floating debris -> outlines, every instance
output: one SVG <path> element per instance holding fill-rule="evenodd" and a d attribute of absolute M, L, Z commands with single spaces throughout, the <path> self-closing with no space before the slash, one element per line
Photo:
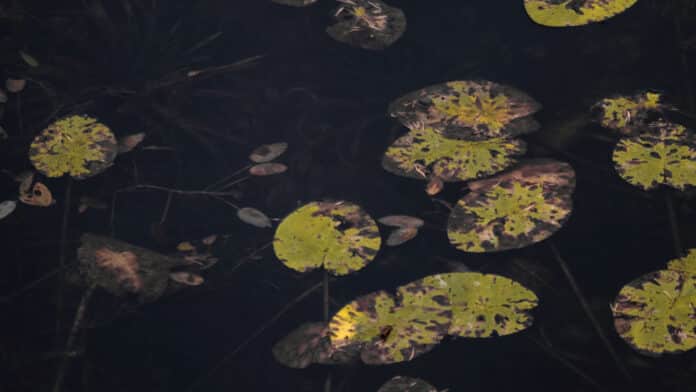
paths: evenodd
<path fill-rule="evenodd" d="M 264 213 L 257 209 L 249 207 L 240 208 L 237 212 L 237 215 L 239 219 L 248 224 L 261 228 L 267 228 L 272 227 L 271 221 Z"/>
<path fill-rule="evenodd" d="M 262 163 L 252 166 L 249 170 L 249 174 L 256 176 L 265 176 L 279 174 L 284 172 L 287 170 L 287 166 L 283 164 L 277 163 Z"/>
<path fill-rule="evenodd" d="M 192 286 L 196 286 L 200 285 L 204 282 L 204 278 L 197 274 L 191 272 L 187 272 L 181 271 L 183 272 L 173 272 L 169 274 L 170 279 L 174 281 L 185 285 Z"/>

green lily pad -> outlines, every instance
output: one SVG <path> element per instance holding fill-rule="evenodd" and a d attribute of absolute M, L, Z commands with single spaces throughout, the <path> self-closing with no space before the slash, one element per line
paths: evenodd
<path fill-rule="evenodd" d="M 472 191 L 458 201 L 449 218 L 447 231 L 450 242 L 460 250 L 468 252 L 489 252 L 520 248 L 544 240 L 560 229 L 570 215 L 572 208 L 572 194 L 575 184 L 574 170 L 566 163 L 548 160 L 537 160 L 525 164 L 517 169 L 492 178 L 471 182 L 468 188 Z"/>
<path fill-rule="evenodd" d="M 378 392 L 437 392 L 437 389 L 425 381 L 420 379 L 402 376 L 395 376 L 379 388 Z"/>
<path fill-rule="evenodd" d="M 381 50 L 391 45 L 400 38 L 406 28 L 406 17 L 401 9 L 389 6 L 380 0 L 339 0 L 340 5 L 334 10 L 333 15 L 336 23 L 330 26 L 326 30 L 331 37 L 340 42 L 365 49 L 376 50 Z"/>
<path fill-rule="evenodd" d="M 517 139 L 499 138 L 477 141 L 469 141 L 444 137 L 430 128 L 412 130 L 395 141 L 385 152 L 381 165 L 389 172 L 405 177 L 428 180 L 432 177 L 437 177 L 446 182 L 463 181 L 489 176 L 503 170 L 516 163 L 515 156 L 523 154 L 527 150 L 524 142 Z"/>
<path fill-rule="evenodd" d="M 619 335 L 630 345 L 637 350 L 648 355 L 659 355 L 667 353 L 679 353 L 696 348 L 696 249 L 692 249 L 688 256 L 670 262 L 667 270 L 661 270 L 649 273 L 624 286 L 620 291 L 612 307 L 615 327 Z"/>
<path fill-rule="evenodd" d="M 291 368 L 305 368 L 314 363 L 321 364 L 343 364 L 348 363 L 358 358 L 359 353 L 348 349 L 344 350 L 335 349 L 331 346 L 326 323 L 320 322 L 304 323 L 273 346 L 272 352 L 275 358 L 280 363 Z"/>
<path fill-rule="evenodd" d="M 625 138 L 619 141 L 613 153 L 613 159 L 617 171 L 622 178 L 631 184 L 646 190 L 652 189 L 660 185 L 666 185 L 681 190 L 687 187 L 696 185 L 696 135 L 681 125 L 662 122 L 651 124 L 650 130 L 637 136 Z"/>
<path fill-rule="evenodd" d="M 651 113 L 660 112 L 671 107 L 663 102 L 663 95 L 657 92 L 648 91 L 629 96 L 622 95 L 602 99 L 592 107 L 593 111 L 597 113 L 598 120 L 603 127 L 617 132 L 624 135 L 632 135 L 643 130 L 646 125 L 646 120 Z"/>
<path fill-rule="evenodd" d="M 444 296 L 448 299 L 452 313 L 452 322 L 449 329 L 448 334 L 453 336 L 473 338 L 483 338 L 509 335 L 523 330 L 532 325 L 533 318 L 529 312 L 538 305 L 538 298 L 534 293 L 517 282 L 503 276 L 473 272 L 457 272 L 429 276 L 418 282 L 422 285 L 435 288 L 442 291 Z"/>
<path fill-rule="evenodd" d="M 51 124 L 34 139 L 30 147 L 29 156 L 31 162 L 36 169 L 48 177 L 59 177 L 67 174 L 76 179 L 82 179 L 96 175 L 107 169 L 113 163 L 118 151 L 118 143 L 109 128 L 95 119 L 87 116 L 74 115 L 58 120 Z"/>
<path fill-rule="evenodd" d="M 427 87 L 405 95 L 391 103 L 388 110 L 389 114 L 410 129 L 433 128 L 445 137 L 458 138 L 466 140 L 481 140 L 500 137 L 508 137 L 535 131 L 540 127 L 530 115 L 541 109 L 541 105 L 526 94 L 514 88 L 488 81 L 452 81 Z"/>
<path fill-rule="evenodd" d="M 578 26 L 603 21 L 623 12 L 635 4 L 638 0 L 525 0 L 524 4 L 529 17 L 535 22 L 541 25 L 552 27 L 561 27 Z"/>
<path fill-rule="evenodd" d="M 345 275 L 361 269 L 375 257 L 381 245 L 381 239 L 377 223 L 358 206 L 348 202 L 340 201 L 338 202 L 314 202 L 304 205 L 287 216 L 276 229 L 273 245 L 276 256 L 288 267 L 301 272 L 323 267 L 334 275 Z"/>

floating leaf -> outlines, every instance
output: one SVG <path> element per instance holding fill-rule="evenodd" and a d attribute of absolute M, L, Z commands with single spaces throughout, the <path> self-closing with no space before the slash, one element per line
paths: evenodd
<path fill-rule="evenodd" d="M 688 186 L 696 186 L 696 135 L 681 125 L 662 122 L 651 124 L 650 130 L 637 136 L 623 138 L 616 146 L 612 157 L 617 171 L 622 178 L 628 182 L 645 190 L 649 190 L 661 185 L 666 185 L 683 191 Z"/>
<path fill-rule="evenodd" d="M 381 386 L 377 392 L 438 392 L 437 389 L 423 380 L 416 378 L 401 376 L 395 376 L 386 383 Z"/>
<path fill-rule="evenodd" d="M 14 180 L 20 183 L 19 186 L 19 195 L 24 194 L 29 192 L 34 182 L 34 178 L 35 172 L 30 170 L 28 170 L 20 173 L 15 176 Z"/>
<path fill-rule="evenodd" d="M 310 5 L 316 2 L 318 0 L 272 0 L 273 3 L 297 7 L 302 7 Z"/>
<path fill-rule="evenodd" d="M 25 63 L 31 67 L 38 67 L 39 63 L 34 57 L 29 54 L 25 52 L 20 50 L 19 52 L 20 56 Z"/>
<path fill-rule="evenodd" d="M 190 242 L 186 241 L 178 244 L 176 248 L 178 250 L 176 251 L 185 252 L 193 251 L 196 249 L 195 248 Z"/>
<path fill-rule="evenodd" d="M 121 154 L 129 152 L 132 150 L 143 141 L 145 137 L 145 133 L 141 132 L 134 134 L 128 135 L 123 137 L 118 140 L 118 154 Z"/>
<path fill-rule="evenodd" d="M 55 202 L 49 189 L 42 183 L 37 182 L 32 185 L 31 191 L 24 193 L 19 194 L 19 200 L 24 203 L 29 205 L 43 207 L 47 207 L 53 205 Z"/>
<path fill-rule="evenodd" d="M 394 174 L 411 178 L 432 180 L 437 179 L 450 182 L 463 181 L 489 176 L 503 170 L 517 162 L 515 156 L 523 154 L 526 150 L 525 143 L 520 140 L 500 138 L 478 141 L 468 141 L 443 137 L 430 128 L 426 128 L 418 130 L 413 130 L 396 140 L 385 152 L 381 165 L 388 171 Z"/>
<path fill-rule="evenodd" d="M 597 114 L 601 125 L 606 128 L 616 131 L 624 135 L 628 135 L 633 134 L 637 131 L 642 131 L 646 124 L 645 123 L 650 113 L 660 112 L 670 107 L 663 103 L 663 95 L 657 92 L 648 91 L 630 96 L 618 96 L 605 98 L 596 103 L 592 108 Z"/>
<path fill-rule="evenodd" d="M 388 237 L 386 243 L 387 246 L 397 246 L 402 244 L 416 237 L 418 233 L 418 229 L 415 227 L 404 227 L 392 231 Z"/>
<path fill-rule="evenodd" d="M 275 254 L 287 267 L 301 272 L 322 267 L 336 275 L 344 275 L 361 269 L 375 257 L 381 245 L 379 230 L 374 220 L 358 206 L 348 202 L 340 201 L 338 202 L 313 202 L 305 205 L 292 212 L 278 225 L 273 242 Z"/>
<path fill-rule="evenodd" d="M 328 329 L 325 323 L 322 322 L 304 323 L 273 346 L 272 352 L 274 357 L 277 361 L 285 366 L 292 368 L 305 368 L 310 365 L 315 363 L 320 364 L 344 364 L 357 359 L 359 353 L 354 350 L 345 350 L 333 348 L 327 335 Z"/>
<path fill-rule="evenodd" d="M 12 200 L 6 200 L 2 202 L 0 202 L 0 220 L 3 219 L 8 216 L 15 210 L 17 205 L 16 201 Z"/>
<path fill-rule="evenodd" d="M 268 144 L 260 146 L 253 150 L 249 157 L 252 162 L 259 163 L 263 163 L 271 161 L 275 159 L 281 155 L 287 150 L 288 144 L 284 142 L 280 142 L 278 143 Z"/>
<path fill-rule="evenodd" d="M 107 248 L 100 248 L 95 253 L 95 260 L 97 267 L 111 272 L 116 282 L 127 291 L 133 292 L 137 292 L 142 288 L 143 284 L 138 272 L 139 268 L 136 255 L 131 252 L 116 252 Z"/>
<path fill-rule="evenodd" d="M 238 209 L 237 214 L 238 218 L 244 222 L 257 227 L 262 228 L 272 227 L 271 221 L 264 213 L 257 209 L 249 207 L 245 207 Z"/>
<path fill-rule="evenodd" d="M 252 166 L 249 170 L 249 174 L 256 176 L 265 176 L 279 174 L 284 172 L 287 170 L 287 166 L 283 164 L 279 163 L 262 163 Z"/>
<path fill-rule="evenodd" d="M 406 17 L 401 9 L 389 6 L 380 0 L 339 0 L 340 4 L 333 14 L 336 23 L 330 26 L 326 30 L 331 37 L 340 42 L 365 49 L 376 50 L 382 50 L 389 46 L 399 39 L 406 29 Z"/>
<path fill-rule="evenodd" d="M 612 307 L 615 327 L 620 336 L 630 345 L 637 350 L 648 355 L 658 355 L 668 353 L 679 353 L 696 348 L 696 311 L 694 307 L 696 303 L 696 249 L 692 249 L 686 257 L 671 261 L 667 270 L 661 270 L 649 273 L 624 286 L 620 291 Z"/>
<path fill-rule="evenodd" d="M 197 274 L 191 272 L 181 271 L 179 272 L 173 272 L 169 274 L 170 279 L 178 283 L 190 286 L 198 286 L 204 282 L 204 278 Z"/>
<path fill-rule="evenodd" d="M 452 81 L 427 87 L 407 94 L 391 103 L 388 110 L 389 114 L 410 129 L 432 128 L 446 137 L 459 138 L 466 140 L 483 140 L 492 138 L 513 136 L 535 131 L 540 127 L 530 115 L 541 109 L 541 105 L 526 94 L 514 88 L 488 81 Z"/>
<path fill-rule="evenodd" d="M 541 25 L 552 27 L 561 27 L 578 26 L 603 21 L 623 12 L 635 4 L 638 0 L 529 0 L 525 0 L 524 4 L 529 17 L 535 22 Z"/>
<path fill-rule="evenodd" d="M 492 178 L 476 181 L 469 184 L 470 193 L 458 201 L 449 218 L 447 231 L 450 242 L 459 249 L 468 252 L 489 252 L 520 248 L 543 240 L 549 237 L 563 225 L 569 216 L 572 208 L 571 196 L 575 185 L 574 171 L 568 164 L 549 160 L 540 160 L 527 163 L 517 169 Z"/>
<path fill-rule="evenodd" d="M 411 227 L 420 228 L 425 223 L 422 219 L 415 217 L 404 215 L 390 215 L 378 219 L 378 222 L 385 225 L 395 227 Z"/>
<path fill-rule="evenodd" d="M 6 81 L 5 86 L 7 91 L 13 93 L 18 93 L 22 91 L 26 86 L 26 80 L 22 79 L 16 79 L 8 78 Z"/>
<path fill-rule="evenodd" d="M 108 128 L 92 117 L 74 115 L 59 120 L 51 124 L 35 138 L 30 147 L 29 158 L 36 169 L 48 177 L 59 177 L 65 174 L 77 179 L 82 179 L 96 175 L 107 169 L 112 163 L 116 156 L 117 150 L 117 144 L 114 136 Z"/>

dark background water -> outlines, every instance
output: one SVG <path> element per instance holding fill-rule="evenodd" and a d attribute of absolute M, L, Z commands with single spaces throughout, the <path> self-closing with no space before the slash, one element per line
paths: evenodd
<path fill-rule="evenodd" d="M 1 167 L 15 172 L 30 168 L 25 152 L 33 136 L 55 116 L 86 111 L 110 125 L 118 136 L 145 130 L 145 146 L 170 146 L 177 152 L 144 150 L 121 156 L 105 174 L 73 184 L 72 212 L 82 194 L 110 201 L 114 191 L 138 182 L 188 190 L 201 189 L 247 164 L 247 155 L 256 145 L 286 140 L 290 150 L 279 159 L 290 168 L 283 175 L 250 179 L 235 186 L 234 204 L 255 207 L 278 219 L 305 202 L 326 198 L 351 200 L 376 218 L 390 214 L 417 215 L 429 222 L 417 238 L 401 246 L 383 249 L 366 269 L 331 282 L 332 312 L 362 293 L 394 287 L 433 273 L 447 271 L 447 260 L 478 270 L 510 276 L 533 288 L 540 298 L 533 328 L 514 335 L 495 339 L 450 339 L 409 363 L 385 366 L 349 366 L 331 369 L 335 391 L 374 391 L 395 374 L 419 377 L 449 391 L 538 390 L 597 390 L 557 357 L 571 362 L 607 390 L 695 391 L 696 358 L 693 353 L 655 358 L 635 354 L 614 332 L 609 307 L 620 287 L 642 274 L 659 268 L 676 255 L 664 197 L 673 197 L 683 249 L 696 245 L 696 214 L 691 193 L 641 192 L 621 180 L 611 167 L 612 136 L 584 117 L 595 100 L 607 95 L 659 88 L 682 110 L 693 113 L 693 83 L 689 76 L 696 52 L 683 43 L 695 34 L 693 9 L 685 1 L 641 1 L 630 10 L 604 23 L 557 30 L 535 25 L 525 13 L 522 1 L 394 1 L 407 14 L 407 33 L 390 48 L 379 52 L 356 49 L 334 41 L 324 32 L 336 2 L 325 0 L 299 10 L 263 1 L 208 1 L 188 2 L 106 1 L 101 14 L 92 2 L 2 2 L 2 76 L 31 78 L 27 89 L 4 106 L 2 124 L 11 137 L 0 146 Z M 177 243 L 215 233 L 229 235 L 226 244 L 217 251 L 222 261 L 204 274 L 207 282 L 143 306 L 96 292 L 77 345 L 85 350 L 70 366 L 64 391 L 182 391 L 208 372 L 294 298 L 322 279 L 320 271 L 302 275 L 285 268 L 266 247 L 259 259 L 236 266 L 247 255 L 272 240 L 273 231 L 243 224 L 228 205 L 207 197 L 174 196 L 164 224 L 160 223 L 167 195 L 161 192 L 119 193 L 111 228 L 109 209 L 70 214 L 68 259 L 73 261 L 81 232 L 97 232 L 170 254 Z M 545 105 L 536 117 L 542 125 L 541 131 L 523 138 L 529 143 L 528 157 L 551 157 L 571 163 L 577 175 L 573 215 L 562 230 L 552 237 L 634 381 L 626 381 L 593 330 L 553 256 L 547 241 L 519 250 L 483 255 L 464 254 L 449 245 L 444 231 L 448 210 L 423 192 L 424 183 L 395 176 L 381 169 L 381 154 L 405 129 L 386 116 L 387 103 L 403 94 L 431 84 L 460 79 L 486 79 L 518 87 Z M 49 280 L 0 304 L 0 391 L 49 391 L 65 334 L 55 337 L 56 282 Z M 287 369 L 274 361 L 271 346 L 303 322 L 322 320 L 322 298 L 319 290 L 295 306 L 201 382 L 200 391 L 321 391 L 330 368 Z M 57 266 L 66 179 L 44 179 L 58 202 L 48 209 L 20 205 L 13 215 L 0 222 L 4 254 L 0 285 L 3 295 L 17 291 Z M 165 75 L 181 77 L 181 70 L 226 64 L 254 55 L 265 55 L 256 66 L 193 83 L 183 83 L 142 94 Z M 82 291 L 73 284 L 66 289 L 60 320 L 69 326 Z M 454 203 L 464 193 L 462 184 L 448 184 L 438 199 Z M 30 70 L 17 55 L 19 49 L 33 54 L 42 65 Z M 6 198 L 15 197 L 17 184 L 7 177 L 1 185 Z M 189 49 L 217 31 L 223 34 L 202 49 Z M 55 92 L 47 97 L 39 81 Z M 676 118 L 690 125 L 688 115 Z"/>

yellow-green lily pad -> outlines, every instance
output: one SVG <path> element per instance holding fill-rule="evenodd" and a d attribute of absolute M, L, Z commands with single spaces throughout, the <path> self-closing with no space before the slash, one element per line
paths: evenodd
<path fill-rule="evenodd" d="M 575 175 L 571 166 L 565 163 L 549 160 L 531 161 L 512 171 L 487 179 L 480 180 L 469 183 L 470 192 L 458 201 L 449 218 L 447 232 L 450 242 L 460 250 L 468 252 L 489 252 L 520 248 L 544 240 L 560 229 L 570 215 L 572 208 L 572 194 L 575 184 Z"/>
<path fill-rule="evenodd" d="M 402 10 L 388 5 L 380 0 L 341 0 L 338 7 L 333 12 L 335 23 L 326 29 L 327 33 L 337 41 L 365 49 L 376 50 L 381 50 L 391 45 L 400 38 L 406 28 L 406 17 Z"/>
<path fill-rule="evenodd" d="M 528 95 L 514 88 L 489 81 L 452 81 L 427 87 L 407 94 L 391 103 L 388 110 L 389 114 L 410 129 L 432 128 L 446 137 L 459 138 L 466 140 L 481 140 L 500 137 L 507 137 L 532 132 L 540 127 L 531 115 L 541 109 L 541 105 Z"/>
<path fill-rule="evenodd" d="M 82 179 L 96 175 L 107 169 L 113 163 L 118 151 L 118 144 L 113 134 L 107 126 L 88 116 L 78 115 L 73 115 L 58 120 L 51 124 L 34 139 L 30 147 L 29 156 L 31 162 L 36 169 L 48 177 L 59 177 L 67 174 L 76 179 Z"/>
<path fill-rule="evenodd" d="M 623 12 L 635 4 L 638 0 L 525 0 L 524 4 L 529 17 L 535 22 L 541 25 L 552 27 L 561 27 L 578 26 L 603 21 Z"/>
<path fill-rule="evenodd" d="M 430 128 L 412 130 L 395 141 L 385 152 L 381 165 L 388 171 L 397 175 L 412 178 L 428 180 L 432 177 L 437 177 L 446 182 L 464 181 L 489 176 L 503 170 L 516 163 L 516 156 L 524 154 L 527 145 L 521 140 L 517 139 L 499 138 L 477 141 L 469 141 L 444 137 Z"/>
<path fill-rule="evenodd" d="M 649 273 L 624 286 L 620 291 L 612 307 L 615 327 L 619 335 L 630 345 L 637 350 L 647 355 L 659 355 L 667 353 L 678 353 L 690 350 L 696 347 L 696 249 L 692 249 L 688 256 L 670 262 L 667 270 L 661 270 Z"/>
<path fill-rule="evenodd" d="M 378 227 L 375 221 L 357 205 L 344 201 L 332 202 L 324 201 L 322 202 L 312 202 L 301 207 L 294 211 L 281 221 L 275 233 L 273 245 L 276 256 L 289 268 L 302 272 L 322 267 L 331 273 L 337 275 L 345 275 L 361 269 L 374 258 L 381 246 L 381 239 Z"/>
<path fill-rule="evenodd" d="M 617 144 L 613 153 L 613 159 L 617 171 L 622 178 L 631 184 L 646 190 L 652 189 L 660 185 L 666 185 L 681 190 L 696 185 L 696 135 L 681 125 L 663 122 L 651 124 L 650 130 L 636 136 L 624 138 Z"/>
<path fill-rule="evenodd" d="M 672 107 L 664 103 L 664 98 L 662 94 L 654 91 L 647 91 L 630 96 L 622 95 L 605 98 L 596 103 L 592 108 L 597 114 L 598 119 L 601 125 L 605 128 L 613 130 L 624 135 L 632 135 L 643 130 L 646 125 L 646 120 L 651 113 L 659 113 Z"/>

